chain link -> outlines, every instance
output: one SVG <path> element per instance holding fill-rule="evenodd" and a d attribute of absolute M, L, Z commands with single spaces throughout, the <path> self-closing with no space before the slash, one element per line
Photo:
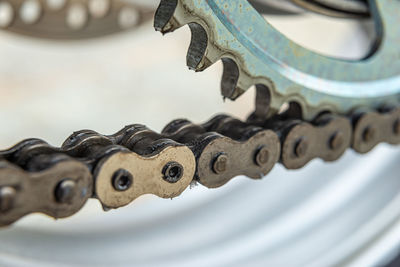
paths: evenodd
<path fill-rule="evenodd" d="M 9 149 L 0 152 L 0 226 L 7 226 L 28 213 L 40 212 L 56 218 L 68 217 L 79 211 L 89 197 L 97 198 L 105 209 L 122 207 L 144 194 L 153 194 L 165 198 L 178 197 L 194 180 L 209 188 L 221 187 L 239 174 L 255 179 L 263 178 L 279 162 L 289 169 L 300 169 L 316 157 L 326 161 L 335 161 L 350 147 L 360 153 L 366 153 L 379 143 L 400 144 L 400 108 L 387 108 L 377 111 L 358 111 L 347 117 L 339 116 L 328 113 L 322 114 L 312 121 L 308 122 L 292 116 L 290 109 L 267 120 L 263 120 L 254 114 L 245 122 L 226 115 L 219 115 L 202 124 L 194 124 L 184 119 L 174 120 L 165 127 L 161 134 L 154 132 L 142 125 L 133 125 L 127 126 L 115 134 L 106 136 L 89 130 L 77 131 L 67 139 L 60 148 L 54 147 L 39 139 L 30 139 L 23 141 Z"/>

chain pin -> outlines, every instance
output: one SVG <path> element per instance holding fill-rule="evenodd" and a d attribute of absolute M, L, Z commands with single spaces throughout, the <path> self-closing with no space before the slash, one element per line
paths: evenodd
<path fill-rule="evenodd" d="M 396 135 L 400 135 L 400 119 L 397 119 L 394 124 L 394 128 L 393 128 L 395 136 Z"/>
<path fill-rule="evenodd" d="M 330 149 L 333 150 L 337 150 L 342 147 L 342 146 L 344 142 L 344 137 L 342 132 L 337 132 L 330 138 L 329 145 Z"/>
<path fill-rule="evenodd" d="M 73 200 L 76 194 L 77 185 L 76 182 L 70 179 L 65 179 L 58 184 L 55 191 L 55 195 L 57 202 L 65 204 L 68 203 L 72 203 Z"/>
<path fill-rule="evenodd" d="M 179 181 L 182 178 L 183 174 L 183 166 L 180 164 L 176 162 L 168 162 L 164 167 L 162 172 L 163 174 L 163 179 L 168 182 L 171 183 L 175 183 Z"/>
<path fill-rule="evenodd" d="M 262 166 L 268 163 L 269 159 L 269 150 L 264 146 L 258 150 L 256 154 L 255 161 L 258 166 Z"/>
<path fill-rule="evenodd" d="M 7 186 L 0 188 L 0 212 L 6 212 L 10 210 L 13 207 L 16 195 L 16 191 L 13 187 Z"/>
<path fill-rule="evenodd" d="M 128 190 L 132 185 L 133 181 L 133 177 L 131 173 L 128 171 L 124 169 L 117 169 L 119 170 L 115 171 L 112 177 L 112 182 L 114 189 L 121 192 L 124 191 Z"/>
<path fill-rule="evenodd" d="M 220 154 L 220 155 L 215 158 L 217 159 L 215 159 L 212 167 L 213 171 L 217 174 L 221 174 L 225 172 L 227 169 L 228 161 L 228 157 L 224 154 Z"/>
<path fill-rule="evenodd" d="M 363 140 L 365 143 L 369 143 L 373 142 L 373 141 L 376 137 L 376 129 L 373 127 L 369 126 L 365 128 L 362 135 L 363 139 Z"/>
<path fill-rule="evenodd" d="M 300 158 L 305 156 L 307 152 L 309 143 L 303 138 L 302 138 L 298 140 L 295 146 L 295 150 L 294 151 L 296 156 Z"/>

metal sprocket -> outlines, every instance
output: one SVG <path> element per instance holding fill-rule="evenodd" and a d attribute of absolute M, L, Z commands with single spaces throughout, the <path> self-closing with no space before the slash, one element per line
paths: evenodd
<path fill-rule="evenodd" d="M 277 112 L 284 103 L 295 102 L 301 106 L 304 119 L 311 119 L 324 110 L 345 115 L 361 107 L 375 109 L 384 106 L 398 106 L 400 102 L 400 34 L 398 29 L 400 2 L 391 0 L 369 0 L 369 7 L 377 28 L 378 36 L 376 47 L 367 58 L 357 61 L 350 61 L 324 56 L 304 48 L 290 40 L 272 26 L 245 0 L 162 0 L 155 16 L 155 28 L 164 33 L 170 32 L 188 23 L 192 33 L 192 40 L 187 57 L 188 66 L 197 71 L 202 71 L 220 59 L 224 62 L 224 72 L 222 80 L 222 93 L 224 97 L 235 99 L 253 85 L 263 85 L 269 89 L 270 115 Z"/>

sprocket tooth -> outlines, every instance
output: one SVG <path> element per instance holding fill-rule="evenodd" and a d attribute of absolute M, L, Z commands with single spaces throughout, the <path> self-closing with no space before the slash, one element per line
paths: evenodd
<path fill-rule="evenodd" d="M 206 28 L 195 22 L 193 22 L 188 24 L 191 31 L 191 42 L 188 50 L 187 57 L 187 65 L 191 70 L 195 70 L 197 72 L 202 71 L 211 66 L 221 58 L 222 54 L 218 49 L 215 49 L 209 41 L 209 40 Z"/>
<path fill-rule="evenodd" d="M 180 23 L 178 19 L 174 15 L 178 8 L 178 0 L 161 0 L 161 1 L 155 13 L 154 22 L 154 27 L 156 31 L 159 31 L 163 34 L 165 34 L 173 31 L 185 25 L 187 23 Z"/>
<path fill-rule="evenodd" d="M 229 58 L 222 58 L 223 66 L 223 73 L 221 83 L 221 92 L 224 97 L 229 99 L 234 100 L 243 94 L 247 89 L 253 85 L 250 77 L 242 70 L 239 67 L 233 59 Z"/>
<path fill-rule="evenodd" d="M 228 58 L 224 58 L 222 59 L 223 67 L 223 73 L 221 83 L 221 92 L 223 96 L 227 98 L 232 99 L 232 96 L 235 95 L 235 91 L 237 91 L 237 86 L 239 78 L 239 69 L 236 63 L 232 59 Z"/>
<path fill-rule="evenodd" d="M 391 60 L 389 68 L 387 59 L 395 57 L 398 40 L 397 28 L 387 21 L 397 20 L 398 13 L 392 11 L 398 9 L 399 2 L 388 0 L 370 0 L 377 11 L 374 19 L 380 34 L 387 32 L 388 34 L 379 36 L 382 44 L 371 57 L 357 61 L 347 61 L 322 55 L 307 49 L 293 42 L 267 22 L 247 0 L 221 0 L 217 1 L 197 0 L 162 0 L 156 16 L 155 28 L 166 32 L 188 23 L 192 33 L 192 42 L 187 57 L 188 67 L 201 72 L 220 58 L 231 58 L 224 61 L 224 73 L 222 81 L 222 93 L 225 98 L 236 99 L 253 85 L 262 84 L 270 87 L 271 92 L 269 116 L 274 115 L 284 103 L 297 102 L 302 108 L 303 119 L 310 120 L 327 111 L 344 115 L 349 113 L 361 106 L 367 106 L 375 109 L 389 101 L 395 106 L 399 106 L 399 80 L 400 62 Z"/>

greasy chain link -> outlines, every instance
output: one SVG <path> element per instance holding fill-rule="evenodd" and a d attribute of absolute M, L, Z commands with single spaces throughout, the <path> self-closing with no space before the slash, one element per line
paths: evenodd
<path fill-rule="evenodd" d="M 246 122 L 224 115 L 219 115 L 202 124 L 194 124 L 187 120 L 181 119 L 169 123 L 159 135 L 142 125 L 127 126 L 115 134 L 106 136 L 89 130 L 77 131 L 67 139 L 60 148 L 54 147 L 39 139 L 30 139 L 23 141 L 9 149 L 0 152 L 0 226 L 9 225 L 25 215 L 36 212 L 44 213 L 55 218 L 68 217 L 79 211 L 90 197 L 97 198 L 105 209 L 122 207 L 144 194 L 154 194 L 163 198 L 172 198 L 178 196 L 194 181 L 210 188 L 222 186 L 236 176 L 244 175 L 254 179 L 262 178 L 279 162 L 289 169 L 299 169 L 316 157 L 326 161 L 335 161 L 350 147 L 360 153 L 370 152 L 378 143 L 400 144 L 400 108 L 384 108 L 377 111 L 357 111 L 346 117 L 324 112 L 311 122 L 291 117 L 290 109 L 267 120 L 259 118 L 256 111 Z"/>

